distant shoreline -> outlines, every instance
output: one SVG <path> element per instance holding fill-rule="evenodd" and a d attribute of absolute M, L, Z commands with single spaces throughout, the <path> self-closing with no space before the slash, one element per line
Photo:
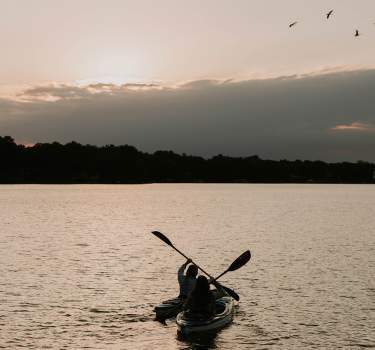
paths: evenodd
<path fill-rule="evenodd" d="M 48 186 L 48 185 L 55 186 L 65 186 L 96 185 L 104 185 L 123 186 L 127 185 L 131 186 L 138 185 L 140 186 L 145 185 L 203 185 L 207 184 L 208 185 L 370 185 L 375 184 L 375 180 L 374 182 L 363 183 L 355 182 L 345 182 L 340 183 L 336 182 L 329 183 L 307 182 L 260 182 L 168 182 L 132 183 L 77 183 L 50 183 L 46 182 L 42 183 L 40 182 L 32 183 L 28 182 L 20 183 L 12 183 L 0 182 L 0 186 L 16 186 L 20 185 L 31 186 L 35 185 Z"/>
<path fill-rule="evenodd" d="M 11 136 L 0 137 L 0 153 L 1 157 L 0 178 L 0 184 L 132 184 L 177 183 L 256 184 L 375 184 L 375 164 L 363 161 L 353 162 L 328 163 L 321 161 L 297 160 L 293 161 L 283 160 L 264 160 L 256 155 L 245 157 L 231 157 L 220 155 L 207 159 L 202 157 L 176 154 L 172 151 L 157 151 L 151 154 L 139 151 L 135 147 L 127 145 L 118 146 L 110 145 L 101 147 L 70 142 L 64 145 L 56 142 L 50 143 L 38 143 L 30 147 L 16 144 Z"/>

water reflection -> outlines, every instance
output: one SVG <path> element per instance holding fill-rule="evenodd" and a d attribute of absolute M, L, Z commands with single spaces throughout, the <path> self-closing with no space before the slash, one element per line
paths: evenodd
<path fill-rule="evenodd" d="M 373 271 L 374 266 L 375 187 L 365 185 L 175 185 L 115 186 L 29 186 L 0 186 L 0 277 L 0 347 L 12 349 L 23 347 L 29 349 L 53 348 L 120 349 L 230 349 L 375 348 L 374 330 L 375 290 Z M 185 260 L 149 235 L 154 228 L 166 233 L 180 248 L 214 275 L 223 272 L 238 253 L 250 247 L 253 257 L 246 267 L 225 276 L 222 282 L 236 290 L 241 299 L 232 324 L 208 339 L 181 339 L 176 336 L 175 320 L 168 320 L 164 326 L 154 321 L 153 307 L 163 301 L 178 294 L 176 270 Z"/>
<path fill-rule="evenodd" d="M 177 340 L 185 344 L 187 344 L 187 347 L 182 347 L 182 349 L 191 350 L 198 350 L 215 349 L 216 347 L 216 339 L 218 335 L 218 332 L 208 332 L 203 334 L 199 334 L 183 335 L 181 333 L 177 332 Z"/>

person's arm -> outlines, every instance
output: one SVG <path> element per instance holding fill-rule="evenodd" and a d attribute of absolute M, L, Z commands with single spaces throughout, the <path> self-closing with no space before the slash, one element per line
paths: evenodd
<path fill-rule="evenodd" d="M 191 264 L 191 259 L 188 259 L 178 270 L 178 282 L 181 284 L 183 282 L 184 276 L 184 272 L 186 268 L 186 267 L 190 262 Z"/>

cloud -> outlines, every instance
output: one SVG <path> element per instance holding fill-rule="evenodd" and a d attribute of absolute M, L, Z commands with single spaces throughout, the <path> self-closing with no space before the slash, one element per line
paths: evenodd
<path fill-rule="evenodd" d="M 90 97 L 91 94 L 88 87 L 82 87 L 72 86 L 64 84 L 56 85 L 58 84 L 53 84 L 45 86 L 38 86 L 30 88 L 24 91 L 17 96 L 27 101 L 39 100 L 52 101 L 56 101 L 62 99 L 69 100 L 74 99 L 78 99 Z"/>
<path fill-rule="evenodd" d="M 366 132 L 375 132 L 375 127 L 374 125 L 366 124 L 359 122 L 352 122 L 351 124 L 347 124 L 337 125 L 331 129 L 334 131 L 345 131 Z"/>
<path fill-rule="evenodd" d="M 162 86 L 158 84 L 152 83 L 125 83 L 127 84 L 118 85 L 110 83 L 94 83 L 96 84 L 91 84 L 87 86 L 87 88 L 93 90 L 101 92 L 106 91 L 116 92 L 120 91 L 131 90 L 146 90 L 158 88 L 162 88 Z"/>
<path fill-rule="evenodd" d="M 227 81 L 222 82 L 218 80 L 215 80 L 206 79 L 202 80 L 190 81 L 179 85 L 180 88 L 191 89 L 200 89 L 212 87 L 222 84 L 225 84 L 226 82 Z"/>
<path fill-rule="evenodd" d="M 95 94 L 114 94 L 116 93 L 134 90 L 147 90 L 161 87 L 156 84 L 131 83 L 120 85 L 105 83 L 97 83 L 95 84 L 90 84 L 86 86 L 76 86 L 64 84 L 53 84 L 42 86 L 36 86 L 25 90 L 21 93 L 17 95 L 22 100 L 28 101 L 41 100 L 54 102 L 62 99 L 66 100 L 91 98 Z"/>
<path fill-rule="evenodd" d="M 208 156 L 220 153 L 235 156 L 258 155 L 264 158 L 277 159 L 319 159 L 331 161 L 352 160 L 364 160 L 375 161 L 375 139 L 370 131 L 375 122 L 374 92 L 375 88 L 375 69 L 351 71 L 239 81 L 225 80 L 202 80 L 185 83 L 175 86 L 165 86 L 161 84 L 126 84 L 120 85 L 99 83 L 80 86 L 65 84 L 54 84 L 29 88 L 17 96 L 17 101 L 0 98 L 0 135 L 11 135 L 18 141 L 27 143 L 56 141 L 67 142 L 74 140 L 83 143 L 102 144 L 131 144 L 145 151 L 154 151 L 158 149 L 171 149 L 177 152 Z"/>

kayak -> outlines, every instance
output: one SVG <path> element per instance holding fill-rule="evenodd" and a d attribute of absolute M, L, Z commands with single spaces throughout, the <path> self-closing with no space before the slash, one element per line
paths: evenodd
<path fill-rule="evenodd" d="M 216 311 L 214 316 L 210 318 L 205 318 L 201 316 L 188 314 L 190 312 L 183 311 L 178 314 L 176 320 L 179 332 L 184 335 L 189 335 L 193 333 L 215 331 L 225 326 L 231 322 L 233 318 L 234 304 L 234 300 L 228 296 L 224 296 L 216 301 Z"/>
<path fill-rule="evenodd" d="M 159 320 L 167 320 L 165 319 L 176 317 L 178 313 L 182 311 L 184 300 L 180 298 L 173 298 L 175 299 L 170 299 L 163 302 L 154 308 L 154 312 L 156 313 L 156 319 Z"/>

